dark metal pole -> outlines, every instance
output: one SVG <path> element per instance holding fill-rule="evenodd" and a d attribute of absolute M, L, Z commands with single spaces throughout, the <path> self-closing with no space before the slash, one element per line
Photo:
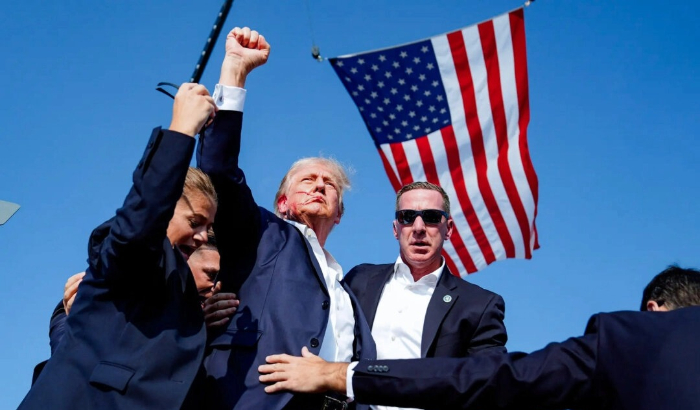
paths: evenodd
<path fill-rule="evenodd" d="M 225 0 L 218 14 L 204 48 L 196 65 L 193 73 L 189 81 L 192 83 L 199 83 L 199 82 L 224 24 L 228 14 L 233 4 L 233 0 Z M 173 87 L 176 91 L 179 87 L 179 85 L 168 82 L 159 82 L 157 86 L 156 90 L 174 98 L 174 95 L 164 89 L 163 86 Z"/>
<path fill-rule="evenodd" d="M 195 83 L 199 83 L 200 80 L 215 44 L 217 40 L 233 3 L 233 0 L 225 0 L 218 14 L 204 48 L 200 56 L 200 58 L 191 77 L 189 82 Z"/>

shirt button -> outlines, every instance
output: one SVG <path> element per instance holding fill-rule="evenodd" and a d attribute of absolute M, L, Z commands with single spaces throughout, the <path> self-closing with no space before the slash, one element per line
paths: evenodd
<path fill-rule="evenodd" d="M 325 310 L 329 308 L 330 304 L 330 302 L 326 300 L 322 302 L 322 309 Z"/>
<path fill-rule="evenodd" d="M 392 336 L 391 339 L 393 341 L 395 341 L 396 337 L 395 339 L 395 336 Z"/>
<path fill-rule="evenodd" d="M 310 346 L 313 348 L 317 348 L 319 345 L 319 340 L 316 338 L 312 338 L 310 341 Z"/>

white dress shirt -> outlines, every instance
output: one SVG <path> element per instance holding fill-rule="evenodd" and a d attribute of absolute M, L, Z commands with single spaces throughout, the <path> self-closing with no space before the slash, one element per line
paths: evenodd
<path fill-rule="evenodd" d="M 422 277 L 415 282 L 409 268 L 399 256 L 394 266 L 394 271 L 384 286 L 377 308 L 372 326 L 372 333 L 377 349 L 377 359 L 399 359 L 420 358 L 423 327 L 429 303 L 445 265 L 444 260 L 438 269 Z M 385 406 L 371 406 L 377 410 L 396 410 L 400 408 Z"/>
<path fill-rule="evenodd" d="M 342 268 L 328 251 L 322 248 L 314 231 L 306 225 L 288 220 L 286 221 L 295 226 L 305 237 L 310 243 L 318 263 L 321 268 L 330 297 L 329 319 L 319 353 L 320 357 L 327 361 L 336 362 L 348 362 L 352 357 L 353 353 L 354 331 L 355 323 L 353 307 L 349 296 L 340 283 L 343 277 Z"/>

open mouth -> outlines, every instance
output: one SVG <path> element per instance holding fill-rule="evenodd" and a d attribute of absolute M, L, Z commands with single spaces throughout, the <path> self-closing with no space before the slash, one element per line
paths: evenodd
<path fill-rule="evenodd" d="M 187 261 L 195 249 L 194 248 L 187 245 L 178 245 L 177 247 L 180 252 L 185 260 Z"/>

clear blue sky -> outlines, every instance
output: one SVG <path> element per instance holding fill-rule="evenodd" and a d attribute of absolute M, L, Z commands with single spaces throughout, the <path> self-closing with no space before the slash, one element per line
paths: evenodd
<path fill-rule="evenodd" d="M 468 279 L 505 297 L 510 350 L 531 350 L 582 332 L 587 318 L 595 312 L 638 308 L 643 287 L 653 275 L 672 263 L 700 267 L 700 181 L 699 104 L 700 30 L 696 24 L 700 6 L 696 2 L 539 0 L 525 11 L 532 118 L 529 130 L 530 152 L 540 181 L 539 230 L 541 247 L 532 259 L 498 262 Z M 0 408 L 15 408 L 29 388 L 33 366 L 49 356 L 48 321 L 68 276 L 85 268 L 87 240 L 91 230 L 119 207 L 129 187 L 131 173 L 140 158 L 152 126 L 169 125 L 171 100 L 154 90 L 157 81 L 184 82 L 190 75 L 222 0 L 169 0 L 106 2 L 84 0 L 53 2 L 30 0 L 4 4 L 0 29 L 2 99 L 0 149 L 0 198 L 23 206 L 0 231 L 0 272 L 4 281 L 0 296 L 0 363 Z M 328 154 L 355 168 L 354 189 L 346 196 L 347 214 L 326 245 L 347 270 L 360 262 L 394 262 L 399 247 L 391 232 L 394 195 L 377 154 L 357 110 L 328 63 L 317 63 L 310 58 L 311 36 L 304 0 L 258 2 L 237 0 L 225 26 L 248 25 L 262 32 L 273 46 L 269 63 L 249 77 L 241 162 L 259 203 L 269 205 L 287 166 L 302 156 Z M 519 6 L 519 1 L 430 0 L 326 2 L 308 0 L 321 53 L 328 57 L 395 45 L 467 26 Z M 223 51 L 221 41 L 201 82 L 213 89 Z"/>

